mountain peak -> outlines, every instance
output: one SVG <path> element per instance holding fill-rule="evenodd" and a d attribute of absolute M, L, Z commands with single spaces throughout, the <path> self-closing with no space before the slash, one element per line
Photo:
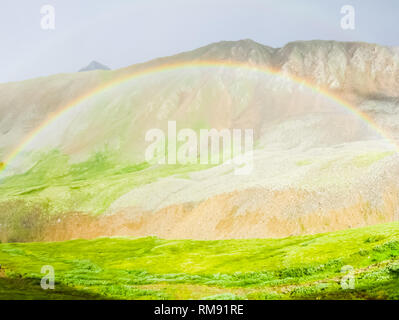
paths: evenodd
<path fill-rule="evenodd" d="M 93 60 L 92 62 L 91 62 L 85 67 L 79 70 L 79 72 L 91 71 L 96 70 L 111 70 L 110 68 L 98 62 Z"/>
<path fill-rule="evenodd" d="M 242 39 L 244 40 L 232 41 L 223 41 L 212 43 L 194 50 L 186 52 L 174 57 L 177 58 L 187 60 L 223 60 L 246 61 L 255 63 L 268 65 L 271 54 L 276 50 L 271 47 L 258 43 L 250 39 Z"/>

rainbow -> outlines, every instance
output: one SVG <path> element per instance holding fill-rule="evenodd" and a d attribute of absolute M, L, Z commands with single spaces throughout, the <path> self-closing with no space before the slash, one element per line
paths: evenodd
<path fill-rule="evenodd" d="M 5 170 L 8 165 L 19 153 L 23 151 L 25 147 L 39 135 L 41 131 L 54 121 L 82 103 L 100 94 L 106 90 L 116 87 L 128 81 L 148 75 L 163 72 L 184 68 L 195 67 L 216 67 L 239 68 L 260 72 L 270 75 L 275 75 L 293 81 L 313 90 L 329 98 L 345 108 L 368 124 L 375 131 L 382 137 L 391 142 L 395 147 L 395 151 L 399 151 L 399 148 L 393 139 L 385 132 L 366 114 L 362 112 L 352 105 L 342 99 L 319 87 L 314 85 L 307 81 L 291 75 L 283 74 L 279 71 L 269 68 L 261 66 L 253 65 L 241 62 L 209 60 L 188 62 L 169 64 L 165 64 L 152 67 L 137 71 L 127 75 L 119 77 L 114 80 L 101 85 L 71 101 L 49 117 L 40 125 L 24 138 L 22 142 L 7 156 L 3 163 L 2 168 L 0 165 L 0 172 Z"/>

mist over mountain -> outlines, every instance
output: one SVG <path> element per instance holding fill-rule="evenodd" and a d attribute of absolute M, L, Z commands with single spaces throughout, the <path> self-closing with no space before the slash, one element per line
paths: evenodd
<path fill-rule="evenodd" d="M 111 70 L 110 68 L 96 61 L 92 61 L 85 67 L 79 70 L 79 72 L 91 71 L 96 70 Z"/>
<path fill-rule="evenodd" d="M 53 173 L 63 177 L 81 176 L 80 181 L 86 179 L 90 168 L 78 172 L 75 166 L 98 154 L 111 159 L 113 168 L 127 163 L 136 165 L 145 162 L 145 133 L 156 127 L 167 133 L 168 121 L 176 121 L 178 128 L 253 129 L 255 138 L 254 172 L 246 177 L 235 176 L 232 164 L 223 164 L 204 170 L 192 169 L 180 174 L 174 171 L 154 176 L 145 183 L 124 175 L 125 169 L 119 168 L 118 174 L 107 191 L 90 189 L 90 199 L 81 200 L 85 189 L 103 184 L 90 181 L 82 187 L 46 184 L 26 188 L 40 191 L 31 196 L 54 199 L 54 203 L 63 203 L 57 210 L 65 212 L 107 213 L 76 235 L 67 222 L 59 225 L 49 238 L 56 239 L 105 235 L 156 235 L 168 238 L 182 237 L 207 239 L 260 237 L 322 232 L 389 221 L 395 218 L 399 206 L 397 198 L 399 187 L 395 173 L 399 172 L 398 158 L 393 149 L 370 124 L 340 103 L 315 88 L 321 88 L 367 114 L 388 135 L 399 138 L 399 53 L 397 49 L 366 43 L 326 41 L 296 41 L 279 48 L 273 48 L 248 40 L 216 42 L 194 50 L 111 71 L 104 71 L 104 66 L 92 63 L 83 72 L 63 74 L 0 85 L 0 161 L 45 121 L 72 104 L 76 106 L 44 127 L 23 149 L 10 165 L 7 174 L 29 173 L 51 177 Z M 110 87 L 81 102 L 79 97 L 124 77 L 157 67 L 185 63 L 192 65 L 147 74 Z M 278 73 L 266 73 L 247 68 L 220 64 L 195 66 L 200 61 L 240 62 L 247 65 L 266 67 Z M 55 164 L 43 166 L 50 160 L 58 164 L 52 172 L 49 168 Z M 61 159 L 48 157 L 55 149 Z M 310 86 L 291 79 L 305 79 Z M 145 171 L 159 170 L 156 165 Z M 16 192 L 12 186 L 9 196 Z"/>
<path fill-rule="evenodd" d="M 113 71 L 105 75 L 99 70 L 74 74 L 62 74 L 19 82 L 0 85 L 0 93 L 2 97 L 0 104 L 0 127 L 2 131 L 0 142 L 5 153 L 9 150 L 51 113 L 55 113 L 69 102 L 100 85 L 104 85 L 114 79 L 159 65 L 209 60 L 224 61 L 238 61 L 253 65 L 265 66 L 307 81 L 319 87 L 324 88 L 358 107 L 363 108 L 377 121 L 382 121 L 384 126 L 391 127 L 384 117 L 387 111 L 382 106 L 377 113 L 369 108 L 371 101 L 378 101 L 389 104 L 390 119 L 397 117 L 396 99 L 398 98 L 399 76 L 399 54 L 390 48 L 364 43 L 345 43 L 333 41 L 306 41 L 292 42 L 281 48 L 272 48 L 247 39 L 239 41 L 223 41 L 170 57 L 161 58 L 144 63 Z M 176 73 L 175 90 L 159 89 L 151 99 L 158 99 L 159 107 L 165 111 L 166 105 L 174 103 L 175 110 L 180 109 L 175 103 L 179 95 L 181 103 L 193 96 L 199 99 L 205 87 L 191 85 Z M 262 99 L 259 103 L 246 108 L 248 117 L 251 112 L 253 120 L 260 121 L 255 114 L 269 111 L 259 104 L 268 104 L 274 98 Z M 226 94 L 225 80 L 212 75 L 213 79 Z M 116 99 L 127 99 L 130 94 L 109 97 L 109 104 L 116 103 Z M 278 97 L 273 93 L 275 101 L 291 99 L 283 90 Z M 157 114 L 154 118 L 159 118 L 159 113 L 153 102 L 149 102 L 146 96 L 147 101 L 143 103 L 152 105 L 151 109 Z M 98 64 L 94 61 L 84 70 L 97 69 Z M 271 86 L 278 86 L 278 81 L 271 80 L 268 89 L 274 90 Z M 258 79 L 251 83 L 254 89 L 257 85 Z M 258 87 L 252 94 L 259 95 L 260 91 Z M 207 114 L 205 121 L 215 117 Z M 176 117 L 170 109 L 169 117 Z M 130 105 L 125 111 L 131 110 L 134 105 Z M 238 70 L 230 72 L 231 78 Z M 224 103 L 223 108 L 228 108 L 228 103 Z M 168 78 L 165 82 L 174 83 Z M 221 111 L 214 108 L 211 112 Z M 118 120 L 122 120 L 122 111 Z M 224 119 L 228 123 L 229 115 Z M 211 80 L 210 76 L 203 81 Z M 131 103 L 131 98 L 125 105 Z M 141 109 L 148 109 L 141 105 Z M 243 96 L 248 96 L 248 91 Z"/>

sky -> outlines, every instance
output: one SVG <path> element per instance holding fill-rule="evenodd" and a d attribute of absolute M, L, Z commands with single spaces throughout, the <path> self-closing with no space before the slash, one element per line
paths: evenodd
<path fill-rule="evenodd" d="M 194 49 L 217 41 L 230 40 L 251 39 L 260 43 L 274 47 L 280 47 L 291 41 L 319 39 L 323 40 L 362 41 L 390 46 L 399 46 L 399 0 L 278 0 L 98 0 L 0 0 L 0 82 L 16 81 L 53 74 L 75 72 L 95 60 L 113 69 L 124 67 L 156 58 Z M 355 10 L 355 30 L 345 30 L 341 28 L 341 8 L 345 5 L 352 5 Z M 50 30 L 43 29 L 41 23 L 44 15 L 40 12 L 43 5 L 52 5 L 55 11 L 55 28 Z"/>

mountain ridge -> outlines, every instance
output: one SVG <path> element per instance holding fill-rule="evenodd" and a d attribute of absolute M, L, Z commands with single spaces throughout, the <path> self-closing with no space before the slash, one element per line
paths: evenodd
<path fill-rule="evenodd" d="M 154 59 L 147 62 L 103 73 L 99 70 L 56 75 L 17 82 L 0 84 L 0 93 L 4 100 L 0 104 L 0 127 L 2 128 L 3 140 L 0 134 L 0 143 L 5 151 L 10 150 L 12 144 L 20 139 L 40 124 L 41 120 L 51 113 L 55 113 L 65 105 L 67 101 L 72 101 L 97 87 L 105 85 L 114 80 L 145 69 L 168 64 L 201 61 L 207 60 L 236 61 L 271 68 L 287 75 L 306 80 L 310 84 L 321 87 L 356 106 L 365 106 L 367 112 L 372 112 L 368 100 L 382 101 L 386 100 L 395 101 L 399 96 L 399 54 L 386 47 L 360 42 L 345 42 L 318 40 L 291 42 L 280 48 L 273 48 L 248 39 L 236 41 L 221 41 L 175 55 Z M 18 128 L 12 128 L 14 119 L 19 119 L 25 123 Z M 31 92 L 28 104 L 25 98 L 26 92 Z M 42 88 L 46 88 L 45 95 Z M 25 113 L 29 111 L 30 117 Z"/>
<path fill-rule="evenodd" d="M 279 48 L 274 48 L 248 39 L 235 41 L 221 41 L 209 44 L 196 49 L 165 57 L 156 58 L 143 63 L 135 64 L 115 70 L 124 74 L 146 67 L 171 63 L 175 61 L 218 60 L 243 62 L 255 65 L 261 65 L 298 78 L 302 78 L 313 84 L 334 92 L 350 100 L 359 101 L 358 97 L 353 98 L 353 93 L 358 96 L 367 95 L 381 95 L 389 97 L 394 96 L 399 98 L 399 94 L 396 89 L 399 85 L 399 50 L 394 50 L 390 47 L 364 42 L 344 42 L 332 40 L 314 40 L 292 41 Z"/>

